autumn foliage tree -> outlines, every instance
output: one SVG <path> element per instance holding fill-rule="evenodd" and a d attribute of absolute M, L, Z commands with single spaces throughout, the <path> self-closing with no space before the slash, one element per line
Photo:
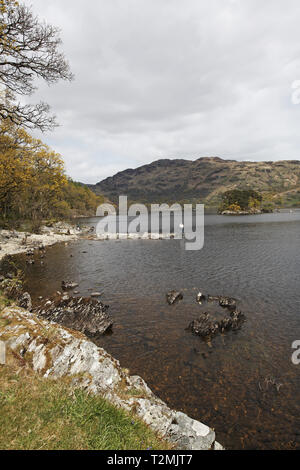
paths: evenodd
<path fill-rule="evenodd" d="M 41 141 L 30 136 L 27 131 L 14 125 L 8 121 L 2 121 L 0 128 L 0 221 L 30 220 L 37 223 L 51 219 L 67 218 L 78 215 L 94 215 L 97 207 L 103 200 L 81 184 L 75 183 L 66 177 L 64 165 L 62 158 Z"/>
<path fill-rule="evenodd" d="M 33 220 L 47 217 L 52 213 L 56 201 L 63 197 L 63 189 L 67 184 L 67 180 L 64 173 L 64 166 L 62 158 L 39 140 L 32 137 L 22 128 L 18 128 L 7 121 L 3 121 L 0 130 L 0 205 L 2 218 L 6 218 L 13 215 L 18 218 L 29 218 Z"/>

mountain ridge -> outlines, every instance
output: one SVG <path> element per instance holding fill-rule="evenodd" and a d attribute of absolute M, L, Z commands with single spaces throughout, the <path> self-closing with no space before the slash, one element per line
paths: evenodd
<path fill-rule="evenodd" d="M 220 202 L 223 192 L 234 189 L 253 189 L 261 192 L 267 198 L 274 201 L 278 206 L 300 206 L 300 160 L 294 160 L 266 161 L 262 162 L 227 160 L 217 157 L 202 157 L 195 160 L 177 159 L 159 159 L 149 164 L 143 165 L 135 169 L 127 169 L 94 185 L 88 185 L 96 194 L 104 195 L 114 203 L 118 202 L 119 195 L 127 195 L 130 202 L 151 203 L 197 202 L 204 203 L 209 206 L 217 206 Z"/>

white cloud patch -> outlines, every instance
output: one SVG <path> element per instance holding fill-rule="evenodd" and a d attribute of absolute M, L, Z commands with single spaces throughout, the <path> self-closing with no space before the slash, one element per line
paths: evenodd
<path fill-rule="evenodd" d="M 77 0 L 31 0 L 34 11 L 41 17 L 62 29 L 63 46 L 76 78 L 72 84 L 61 83 L 50 88 L 42 84 L 34 99 L 49 101 L 62 127 L 42 137 L 64 156 L 68 172 L 73 178 L 84 182 L 95 183 L 123 169 L 139 166 L 159 158 L 197 158 L 211 155 L 242 160 L 300 159 L 300 106 L 292 103 L 292 83 L 300 78 L 300 5 L 298 0 L 209 0 L 163 0 L 90 0 L 84 3 Z"/>

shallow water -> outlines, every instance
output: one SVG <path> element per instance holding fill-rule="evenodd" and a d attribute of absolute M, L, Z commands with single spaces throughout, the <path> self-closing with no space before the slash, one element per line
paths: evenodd
<path fill-rule="evenodd" d="M 243 217 L 206 216 L 205 241 L 204 249 L 198 252 L 185 252 L 183 241 L 95 241 L 81 240 L 68 245 L 58 245 L 48 249 L 44 265 L 25 266 L 24 256 L 17 257 L 18 262 L 26 271 L 27 288 L 35 298 L 40 295 L 47 296 L 59 289 L 63 278 L 78 282 L 81 295 L 89 295 L 93 290 L 103 292 L 103 301 L 110 306 L 110 312 L 115 322 L 113 334 L 100 339 L 98 343 L 130 369 L 131 373 L 141 375 L 156 393 L 172 407 L 181 410 L 215 428 L 218 440 L 229 449 L 300 449 L 300 367 L 292 364 L 292 343 L 300 338 L 300 213 Z M 239 307 L 248 318 L 240 331 L 227 333 L 214 339 L 209 345 L 185 329 L 198 316 L 201 308 L 196 302 L 196 295 L 199 291 L 213 295 L 229 295 L 239 299 Z M 177 289 L 183 292 L 185 300 L 173 306 L 167 305 L 165 297 L 167 291 Z"/>

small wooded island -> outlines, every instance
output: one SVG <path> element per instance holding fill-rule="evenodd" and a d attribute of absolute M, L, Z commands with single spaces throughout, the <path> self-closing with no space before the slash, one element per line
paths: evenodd
<path fill-rule="evenodd" d="M 266 200 L 259 192 L 253 190 L 245 189 L 247 190 L 234 189 L 225 192 L 222 197 L 222 201 L 220 206 L 218 210 L 219 214 L 224 215 L 251 215 L 267 213 L 273 213 L 275 209 L 275 205 L 270 201 Z"/>

